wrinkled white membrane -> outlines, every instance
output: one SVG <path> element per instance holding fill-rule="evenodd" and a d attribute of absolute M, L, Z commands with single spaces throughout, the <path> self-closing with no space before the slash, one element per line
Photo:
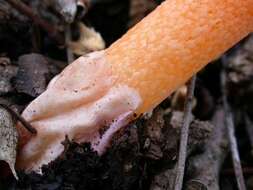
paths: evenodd
<path fill-rule="evenodd" d="M 58 157 L 63 152 L 64 147 L 61 143 L 67 135 L 69 139 L 78 142 L 90 142 L 92 146 L 99 154 L 103 153 L 110 143 L 111 138 L 115 132 L 127 124 L 132 117 L 135 111 L 141 105 L 141 99 L 138 93 L 133 89 L 123 84 L 115 85 L 116 78 L 110 74 L 110 67 L 103 58 L 103 53 L 99 52 L 80 59 L 69 66 L 55 79 L 51 83 L 45 92 L 28 106 L 22 115 L 37 129 L 38 134 L 30 139 L 19 152 L 19 166 L 27 171 L 35 171 L 39 172 L 42 165 L 47 164 Z"/>

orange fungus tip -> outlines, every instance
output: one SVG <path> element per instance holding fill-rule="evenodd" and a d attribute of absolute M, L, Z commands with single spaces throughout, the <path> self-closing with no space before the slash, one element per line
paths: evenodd
<path fill-rule="evenodd" d="M 48 163 L 61 154 L 64 148 L 61 143 L 66 135 L 72 140 L 79 142 L 90 142 L 95 150 L 102 154 L 108 146 L 113 134 L 135 117 L 152 109 L 179 87 L 208 63 L 215 59 L 251 32 L 253 28 L 253 0 L 167 0 L 106 50 L 94 53 L 81 57 L 71 64 L 49 84 L 48 89 L 28 106 L 23 113 L 24 118 L 33 125 L 39 133 L 35 136 L 31 136 L 19 126 L 20 142 L 18 161 L 18 166 L 29 171 L 34 170 L 39 171 L 41 166 Z"/>

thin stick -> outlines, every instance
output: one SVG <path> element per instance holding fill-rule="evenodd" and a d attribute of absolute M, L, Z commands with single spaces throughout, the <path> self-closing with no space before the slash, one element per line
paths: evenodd
<path fill-rule="evenodd" d="M 0 104 L 1 108 L 2 107 L 11 113 L 11 115 L 15 117 L 18 121 L 20 121 L 23 126 L 31 133 L 33 134 L 37 134 L 37 130 L 34 128 L 33 128 L 31 124 L 27 122 L 24 118 L 13 110 L 8 106 L 4 104 Z"/>
<path fill-rule="evenodd" d="M 39 25 L 42 29 L 46 31 L 50 37 L 56 41 L 57 43 L 61 45 L 64 42 L 62 37 L 59 34 L 56 28 L 51 24 L 42 19 L 35 13 L 34 13 L 32 9 L 24 3 L 19 0 L 6 0 L 9 4 L 17 10 L 31 19 L 35 24 Z"/>
<path fill-rule="evenodd" d="M 181 130 L 181 138 L 180 143 L 179 156 L 177 166 L 177 175 L 175 180 L 174 189 L 175 190 L 181 190 L 182 188 L 184 175 L 186 158 L 187 152 L 187 148 L 188 136 L 189 128 L 191 120 L 191 114 L 193 101 L 194 93 L 195 86 L 196 76 L 193 76 L 189 84 L 188 83 L 187 98 L 185 104 L 183 120 L 183 124 Z"/>
<path fill-rule="evenodd" d="M 69 64 L 73 62 L 74 60 L 74 56 L 72 51 L 68 46 L 68 45 L 71 40 L 71 28 L 69 24 L 68 23 L 65 29 L 65 40 L 67 55 L 67 59 Z"/>
<path fill-rule="evenodd" d="M 230 149 L 232 154 L 232 158 L 233 164 L 234 169 L 237 182 L 238 189 L 241 190 L 246 190 L 246 188 L 242 170 L 241 165 L 236 138 L 234 132 L 235 134 L 235 129 L 234 125 L 232 111 L 231 113 L 230 107 L 227 100 L 227 92 L 226 79 L 225 66 L 226 62 L 226 58 L 224 55 L 222 59 L 223 68 L 221 72 L 221 86 L 222 98 L 223 106 L 225 113 L 225 124 L 227 129 L 229 142 Z"/>

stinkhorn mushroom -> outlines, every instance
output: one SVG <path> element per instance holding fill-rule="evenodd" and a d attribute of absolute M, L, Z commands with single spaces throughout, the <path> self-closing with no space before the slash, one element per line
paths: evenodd
<path fill-rule="evenodd" d="M 79 142 L 90 142 L 92 146 L 98 153 L 102 153 L 108 145 L 111 137 L 115 132 L 135 117 L 152 109 L 168 96 L 208 63 L 217 58 L 228 49 L 250 33 L 253 28 L 253 0 L 167 0 L 106 50 L 92 53 L 81 57 L 68 66 L 61 74 L 51 81 L 46 91 L 36 99 L 24 110 L 23 115 L 37 130 L 37 135 L 31 136 L 19 126 L 20 146 L 18 160 L 18 166 L 28 171 L 37 170 L 43 165 L 53 160 L 63 152 L 64 148 L 61 143 L 67 134 L 69 139 Z"/>

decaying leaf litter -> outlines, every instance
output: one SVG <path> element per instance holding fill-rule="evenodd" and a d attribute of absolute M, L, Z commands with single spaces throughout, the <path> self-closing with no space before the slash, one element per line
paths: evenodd
<path fill-rule="evenodd" d="M 0 113 L 0 118 L 1 116 L 0 125 L 0 160 L 7 162 L 12 172 L 16 179 L 18 179 L 15 169 L 16 152 L 18 140 L 18 134 L 16 130 L 15 125 L 13 121 L 13 119 L 11 115 L 7 110 L 2 107 L 1 106 Z"/>
<path fill-rule="evenodd" d="M 118 1 L 114 0 L 80 1 L 58 1 L 38 0 L 34 1 L 15 1 L 25 3 L 30 10 L 37 13 L 35 17 L 21 9 L 16 9 L 6 1 L 0 1 L 0 39 L 4 42 L 0 46 L 0 85 L 1 100 L 7 105 L 20 111 L 33 99 L 43 92 L 51 78 L 60 72 L 67 64 L 70 55 L 75 56 L 103 48 L 104 44 L 108 45 L 118 38 L 131 26 L 153 9 L 159 2 L 147 0 Z M 19 181 L 15 180 L 10 176 L 0 182 L 0 187 L 7 189 L 152 189 L 174 189 L 176 176 L 178 175 L 177 162 L 179 156 L 180 130 L 183 120 L 183 106 L 182 102 L 187 100 L 186 94 L 176 92 L 173 96 L 168 98 L 152 112 L 132 123 L 114 137 L 112 146 L 107 153 L 100 157 L 96 153 L 92 152 L 88 144 L 80 145 L 67 141 L 63 142 L 66 148 L 64 154 L 54 162 L 44 167 L 42 176 L 34 173 L 28 175 L 17 170 Z M 222 68 L 221 61 L 218 60 L 198 74 L 196 83 L 195 96 L 192 111 L 186 157 L 186 163 L 184 171 L 183 189 L 236 189 L 237 185 L 234 174 L 232 162 L 224 119 L 225 111 L 222 106 L 221 96 L 220 75 Z M 226 85 L 227 97 L 234 119 L 235 133 L 241 160 L 244 182 L 248 189 L 253 188 L 252 157 L 251 129 L 252 109 L 252 66 L 253 55 L 252 51 L 253 43 L 252 37 L 248 37 L 229 52 L 227 54 L 227 62 L 225 70 L 227 75 Z M 13 164 L 15 140 L 14 120 L 10 117 L 9 112 L 3 109 L 3 113 L 8 114 L 8 127 L 11 131 L 13 144 L 8 152 Z M 73 42 L 64 43 L 66 30 L 70 25 L 70 34 Z M 49 23 L 54 23 L 53 32 L 48 31 L 47 27 Z M 87 27 L 90 32 L 80 30 L 80 22 L 82 27 Z M 1 117 L 1 122 L 5 121 L 5 117 Z"/>

